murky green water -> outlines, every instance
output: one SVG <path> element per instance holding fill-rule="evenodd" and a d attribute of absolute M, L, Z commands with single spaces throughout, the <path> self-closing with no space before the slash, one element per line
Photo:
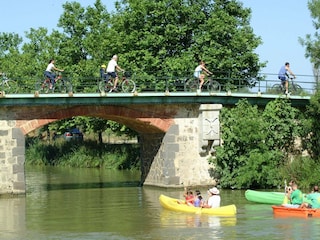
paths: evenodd
<path fill-rule="evenodd" d="M 320 235 L 320 219 L 274 218 L 270 205 L 251 204 L 244 199 L 244 191 L 221 190 L 223 205 L 235 203 L 237 207 L 238 213 L 236 217 L 217 217 L 204 215 L 173 212 L 162 209 L 158 201 L 159 195 L 163 193 L 173 197 L 182 197 L 182 193 L 177 190 L 168 190 L 159 188 L 143 187 L 138 187 L 140 172 L 101 171 L 94 169 L 79 169 L 35 168 L 26 169 L 27 193 L 25 197 L 13 198 L 0 198 L 0 239 L 131 239 L 268 239 L 318 239 Z"/>

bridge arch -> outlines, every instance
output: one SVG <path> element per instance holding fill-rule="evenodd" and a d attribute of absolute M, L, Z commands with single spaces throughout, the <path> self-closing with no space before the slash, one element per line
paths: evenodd
<path fill-rule="evenodd" d="M 33 114 L 28 117 L 25 116 L 25 112 L 21 111 L 17 116 L 17 118 L 16 127 L 21 128 L 23 134 L 27 134 L 38 128 L 55 121 L 68 118 L 75 116 L 88 116 L 97 117 L 109 120 L 112 120 L 125 125 L 139 133 L 163 133 L 167 132 L 171 125 L 175 123 L 173 119 L 175 112 L 171 110 L 162 112 L 161 116 L 156 110 L 148 111 L 148 108 L 144 108 L 144 112 L 140 109 L 122 106 L 77 106 L 75 107 L 64 107 L 59 109 L 55 108 L 51 109 L 47 108 L 43 111 L 34 112 Z"/>
<path fill-rule="evenodd" d="M 24 136 L 34 130 L 49 123 L 75 116 L 91 116 L 119 122 L 138 132 L 139 136 L 141 167 L 141 183 L 147 185 L 169 187 L 180 187 L 184 185 L 210 185 L 214 183 L 209 173 L 210 167 L 207 160 L 210 149 L 208 142 L 219 144 L 219 113 L 222 105 L 218 104 L 181 103 L 175 104 L 153 104 L 149 103 L 137 104 L 101 104 L 97 103 L 87 104 L 67 104 L 49 103 L 51 104 L 13 105 L 0 107 L 0 116 L 4 116 L 0 121 L 0 142 L 7 144 L 0 152 L 0 166 L 1 170 L 0 177 L 0 192 L 15 193 L 25 192 L 24 167 Z"/>

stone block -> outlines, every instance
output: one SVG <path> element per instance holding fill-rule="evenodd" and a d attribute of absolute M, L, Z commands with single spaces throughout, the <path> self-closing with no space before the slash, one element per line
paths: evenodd
<path fill-rule="evenodd" d="M 168 131 L 168 133 L 176 135 L 180 134 L 179 133 L 179 125 L 175 124 L 176 125 L 172 125 Z"/>
<path fill-rule="evenodd" d="M 20 128 L 13 128 L 12 131 L 12 138 L 15 139 L 25 139 L 25 138 Z"/>
<path fill-rule="evenodd" d="M 3 136 L 8 136 L 8 130 L 0 130 L 0 137 Z"/>
<path fill-rule="evenodd" d="M 14 156 L 18 156 L 26 154 L 25 153 L 25 147 L 23 146 L 21 147 L 14 147 L 12 150 L 12 155 Z"/>
<path fill-rule="evenodd" d="M 176 176 L 172 176 L 174 177 L 168 177 L 164 178 L 164 184 L 167 185 L 179 185 L 180 183 L 180 177 Z"/>
<path fill-rule="evenodd" d="M 18 194 L 25 193 L 26 189 L 26 186 L 24 182 L 14 182 L 13 185 L 13 192 L 14 194 Z"/>
<path fill-rule="evenodd" d="M 12 168 L 13 172 L 13 174 L 24 173 L 24 165 L 16 164 L 14 164 Z"/>

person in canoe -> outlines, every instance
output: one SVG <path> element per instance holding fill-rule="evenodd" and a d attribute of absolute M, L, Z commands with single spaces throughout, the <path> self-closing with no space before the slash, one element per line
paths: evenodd
<path fill-rule="evenodd" d="M 201 192 L 198 190 L 196 190 L 195 193 L 194 202 L 194 206 L 197 207 L 202 207 L 203 205 L 203 199 L 201 195 Z"/>
<path fill-rule="evenodd" d="M 185 201 L 183 201 L 179 200 L 178 203 L 181 204 L 185 204 L 189 206 L 194 206 L 194 200 L 195 198 L 192 191 L 190 189 L 184 188 L 184 193 Z"/>
<path fill-rule="evenodd" d="M 221 198 L 220 197 L 220 192 L 216 187 L 212 187 L 214 188 L 209 189 L 208 192 L 209 197 L 207 201 L 202 207 L 205 208 L 216 208 L 220 207 Z"/>
<path fill-rule="evenodd" d="M 282 204 L 282 206 L 290 208 L 299 208 L 300 206 L 303 202 L 303 195 L 301 191 L 301 190 L 298 189 L 298 185 L 295 183 L 293 183 L 290 190 L 288 187 L 288 192 L 287 194 L 288 198 L 290 201 L 290 203 L 286 203 Z"/>
<path fill-rule="evenodd" d="M 310 208 L 315 209 L 320 208 L 320 195 L 319 188 L 318 186 L 314 186 L 313 191 L 312 193 L 306 195 L 306 199 L 311 200 L 311 204 L 305 202 L 300 205 L 300 208 Z"/>

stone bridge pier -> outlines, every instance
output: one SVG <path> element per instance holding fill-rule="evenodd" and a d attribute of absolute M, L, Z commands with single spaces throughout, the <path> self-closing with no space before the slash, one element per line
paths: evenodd
<path fill-rule="evenodd" d="M 0 194 L 20 194 L 25 193 L 26 189 L 25 182 L 25 174 L 24 170 L 25 154 L 25 137 L 20 128 L 15 128 L 15 121 L 0 121 Z"/>
<path fill-rule="evenodd" d="M 208 159 L 214 151 L 214 147 L 220 145 L 220 132 L 219 115 L 222 105 L 220 104 L 201 104 L 199 107 L 187 110 L 187 116 L 179 117 L 175 117 L 175 122 L 166 133 L 160 134 L 140 134 L 142 169 L 142 180 L 144 185 L 168 187 L 195 186 L 211 185 L 215 183 L 210 174 L 210 169 L 215 166 L 209 166 Z"/>

